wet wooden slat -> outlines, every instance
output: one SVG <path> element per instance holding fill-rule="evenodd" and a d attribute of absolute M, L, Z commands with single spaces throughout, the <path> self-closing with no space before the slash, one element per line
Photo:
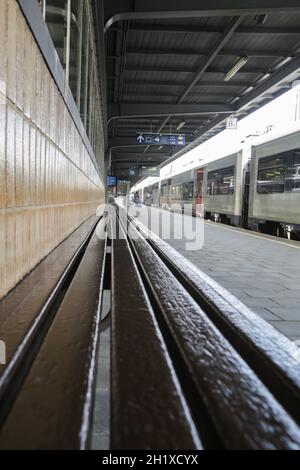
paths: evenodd
<path fill-rule="evenodd" d="M 42 261 L 19 285 L 0 302 L 0 338 L 6 343 L 7 365 L 0 365 L 0 378 L 13 357 L 21 342 L 49 297 L 70 261 L 81 244 L 97 221 L 97 217 L 93 216 L 84 223 Z"/>
<path fill-rule="evenodd" d="M 72 281 L 41 347 L 36 357 L 7 419 L 0 432 L 0 449 L 82 449 L 88 447 L 91 412 L 93 403 L 93 382 L 95 378 L 95 357 L 97 345 L 102 285 L 104 271 L 103 265 L 106 242 L 94 233 Z"/>
<path fill-rule="evenodd" d="M 300 374 L 299 351 L 298 347 L 258 315 L 252 311 L 220 285 L 182 256 L 167 243 L 148 230 L 141 224 L 135 221 L 141 232 L 147 238 L 163 260 L 180 279 L 182 283 L 219 329 L 262 380 L 298 423 L 300 423 Z"/>
<path fill-rule="evenodd" d="M 112 407 L 112 414 L 111 445 L 113 449 L 193 449 L 201 447 L 195 428 L 158 327 L 153 312 L 126 241 L 127 240 L 113 240 L 112 255 L 112 393 L 111 399 Z"/>
<path fill-rule="evenodd" d="M 300 449 L 300 431 L 298 426 L 227 340 L 215 326 L 200 307 L 178 281 L 141 235 L 135 232 L 132 242 L 156 300 L 160 307 L 160 312 L 166 325 L 180 352 L 198 393 L 202 399 L 211 417 L 212 422 L 225 448 L 230 449 Z"/>

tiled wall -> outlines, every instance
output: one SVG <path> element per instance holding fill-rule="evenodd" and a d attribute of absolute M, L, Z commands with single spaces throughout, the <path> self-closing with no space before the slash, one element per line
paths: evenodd
<path fill-rule="evenodd" d="M 0 0 L 0 298 L 16 285 L 30 270 L 79 225 L 95 212 L 96 208 L 104 199 L 104 188 L 88 153 L 60 94 L 18 5 L 16 0 Z"/>

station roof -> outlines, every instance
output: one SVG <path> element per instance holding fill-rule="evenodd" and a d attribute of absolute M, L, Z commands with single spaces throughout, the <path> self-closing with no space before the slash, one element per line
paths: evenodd
<path fill-rule="evenodd" d="M 287 90 L 300 75 L 300 0 L 147 0 L 104 0 L 104 13 L 101 19 L 105 34 L 107 111 L 108 115 L 108 137 L 112 166 L 119 178 L 128 175 L 128 168 L 133 165 L 153 166 L 162 165 L 183 154 L 224 129 L 229 115 L 240 119 Z M 188 143 L 184 146 L 140 145 L 136 143 L 136 137 L 139 132 L 150 133 L 184 133 Z M 245 62 L 228 81 L 224 79 L 239 61 L 245 58 Z"/>

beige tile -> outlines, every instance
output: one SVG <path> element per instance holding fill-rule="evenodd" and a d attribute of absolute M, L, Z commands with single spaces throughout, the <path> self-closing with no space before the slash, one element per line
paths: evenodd
<path fill-rule="evenodd" d="M 30 153 L 29 155 L 30 149 L 30 131 L 29 122 L 24 118 L 23 127 L 23 202 L 24 206 L 28 206 L 30 203 Z"/>
<path fill-rule="evenodd" d="M 15 207 L 15 111 L 9 104 L 7 107 L 7 111 L 6 146 L 6 207 Z"/>
<path fill-rule="evenodd" d="M 23 169 L 23 148 L 24 144 L 23 137 L 23 119 L 22 115 L 17 112 L 16 115 L 15 125 L 16 133 L 15 161 L 15 192 L 16 196 L 15 203 L 18 208 L 24 206 L 24 192 Z"/>
<path fill-rule="evenodd" d="M 31 33 L 28 28 L 24 28 L 24 88 L 23 92 L 24 96 L 24 113 L 26 117 L 30 118 L 31 114 L 31 90 L 35 87 L 34 76 L 33 58 L 32 49 L 32 37 Z"/>
<path fill-rule="evenodd" d="M 37 124 L 37 100 L 38 88 L 37 79 L 38 81 L 37 72 L 37 52 L 36 44 L 33 38 L 31 36 L 30 40 L 31 44 L 31 61 L 32 65 L 31 72 L 31 85 L 32 83 L 31 90 L 31 108 L 30 113 L 32 122 L 36 124 Z"/>
<path fill-rule="evenodd" d="M 36 124 L 40 130 L 42 128 L 41 123 L 42 119 L 41 115 L 42 97 L 42 57 L 40 51 L 36 49 L 36 83 L 35 104 L 36 118 L 35 120 Z"/>
<path fill-rule="evenodd" d="M 0 209 L 0 299 L 5 295 L 6 291 L 6 215 L 4 211 Z"/>
<path fill-rule="evenodd" d="M 6 105 L 0 102 L 0 209 L 6 207 Z"/>
<path fill-rule="evenodd" d="M 32 125 L 30 128 L 30 205 L 33 205 L 32 206 L 36 204 L 36 131 L 35 129 Z"/>
<path fill-rule="evenodd" d="M 6 48 L 7 42 L 7 0 L 1 0 L 0 3 L 0 93 L 6 95 L 7 75 L 7 46 Z"/>
<path fill-rule="evenodd" d="M 20 10 L 18 8 L 17 13 L 17 22 L 16 55 L 16 72 L 17 76 L 16 83 L 16 103 L 19 109 L 24 110 L 24 72 L 26 65 L 24 61 L 25 57 L 24 58 L 25 50 L 24 45 L 25 35 L 25 21 L 23 16 Z"/>
<path fill-rule="evenodd" d="M 36 131 L 36 147 L 35 168 L 35 204 L 36 206 L 40 205 L 41 196 L 40 185 L 40 162 L 41 142 L 41 135 L 39 131 Z"/>
<path fill-rule="evenodd" d="M 38 205 L 42 205 L 44 204 L 45 182 L 45 137 L 41 134 L 39 134 L 40 144 L 40 146 L 38 150 L 37 161 L 37 203 Z"/>
<path fill-rule="evenodd" d="M 7 72 L 7 94 L 14 103 L 16 100 L 16 78 L 17 74 L 16 61 L 16 42 L 17 36 L 16 32 L 17 26 L 17 5 L 15 1 L 8 1 L 8 41 L 7 39 L 8 50 L 7 57 L 8 55 Z"/>
<path fill-rule="evenodd" d="M 30 269 L 30 262 L 31 264 L 30 257 L 30 211 L 31 210 L 27 209 L 21 212 L 23 212 L 23 220 L 22 241 L 22 252 L 23 250 L 22 259 L 22 275 L 23 277 L 29 273 Z"/>
<path fill-rule="evenodd" d="M 53 142 L 56 142 L 56 136 L 57 116 L 57 91 L 56 86 L 53 81 L 52 79 L 50 82 L 50 109 L 49 113 L 50 119 L 50 126 L 49 133 L 50 137 Z"/>
<path fill-rule="evenodd" d="M 50 77 L 47 66 L 43 60 L 41 66 L 41 78 L 42 76 L 41 85 L 42 89 L 41 100 L 41 127 L 44 133 L 48 136 L 49 134 L 49 125 L 50 121 L 49 117 L 50 109 Z"/>
<path fill-rule="evenodd" d="M 17 281 L 16 268 L 16 224 L 15 215 L 14 211 L 10 211 L 6 213 L 6 223 L 5 227 L 6 231 L 6 238 L 5 236 L 6 242 L 6 290 L 7 292 L 14 287 Z"/>
<path fill-rule="evenodd" d="M 15 213 L 15 272 L 17 277 L 16 281 L 17 280 L 23 277 L 24 264 L 23 255 L 24 257 L 23 250 L 23 244 L 25 225 L 23 218 L 23 210 L 16 210 Z"/>

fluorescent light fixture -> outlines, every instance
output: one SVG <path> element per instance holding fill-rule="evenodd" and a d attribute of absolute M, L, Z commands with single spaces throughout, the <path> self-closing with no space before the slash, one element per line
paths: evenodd
<path fill-rule="evenodd" d="M 257 15 L 255 18 L 257 24 L 261 25 L 266 23 L 268 16 L 269 15 L 263 14 L 259 14 L 261 15 Z"/>
<path fill-rule="evenodd" d="M 240 99 L 240 96 L 238 96 L 234 98 L 230 101 L 230 104 L 233 104 L 234 103 Z"/>
<path fill-rule="evenodd" d="M 186 121 L 182 121 L 177 127 L 176 130 L 178 131 L 184 127 L 186 123 L 184 122 Z"/>
<path fill-rule="evenodd" d="M 244 94 L 246 94 L 253 90 L 254 88 L 254 86 L 249 86 L 244 92 Z"/>
<path fill-rule="evenodd" d="M 228 81 L 235 76 L 238 71 L 248 62 L 249 58 L 246 56 L 242 56 L 235 64 L 226 74 L 224 77 L 224 81 Z"/>
<path fill-rule="evenodd" d="M 271 77 L 271 74 L 269 73 L 265 73 L 267 74 L 263 75 L 259 81 L 263 81 Z"/>
<path fill-rule="evenodd" d="M 292 60 L 292 57 L 290 56 L 288 57 L 287 57 L 281 61 L 278 65 L 278 67 L 281 67 Z"/>

